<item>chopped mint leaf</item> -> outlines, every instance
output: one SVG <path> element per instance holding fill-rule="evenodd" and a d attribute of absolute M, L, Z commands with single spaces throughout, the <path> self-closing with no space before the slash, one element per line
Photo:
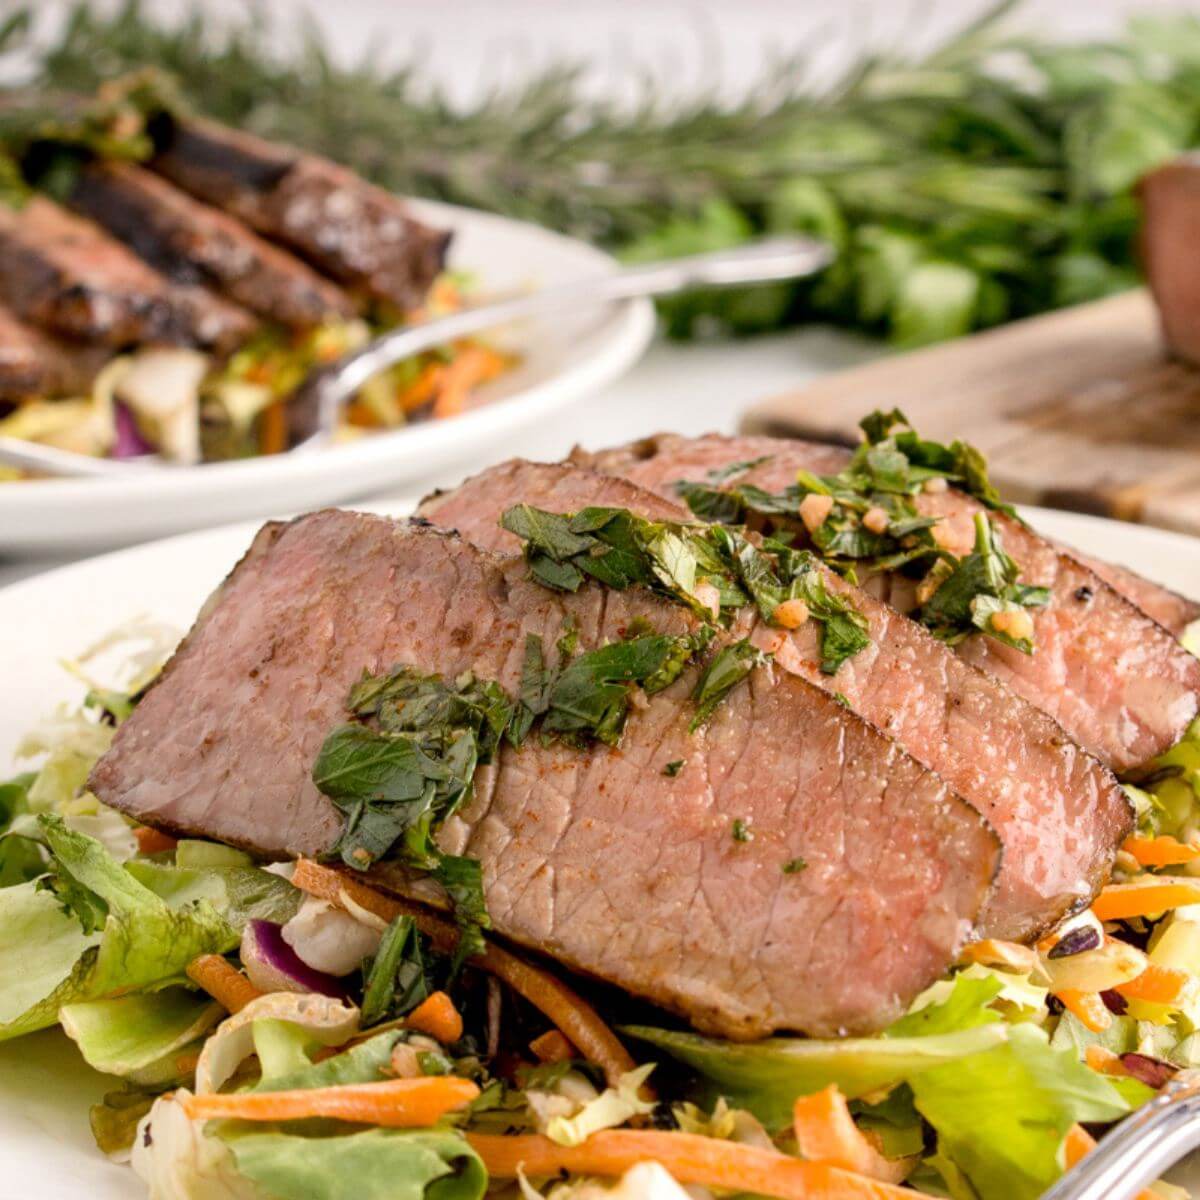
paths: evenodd
<path fill-rule="evenodd" d="M 782 869 L 783 873 L 789 875 L 798 874 L 807 868 L 808 864 L 803 857 L 796 857 L 784 863 Z"/>
<path fill-rule="evenodd" d="M 677 777 L 685 764 L 685 759 L 680 759 L 667 763 L 663 770 L 663 774 L 669 777 Z"/>
<path fill-rule="evenodd" d="M 768 656 L 752 645 L 748 638 L 723 647 L 709 662 L 693 690 L 692 698 L 697 708 L 689 727 L 693 733 L 707 722 L 716 708 L 734 687 L 744 679 L 757 667 L 766 664 Z"/>
<path fill-rule="evenodd" d="M 731 835 L 734 841 L 741 843 L 745 843 L 750 842 L 753 838 L 753 832 L 747 822 L 742 818 L 735 818 L 731 827 Z"/>

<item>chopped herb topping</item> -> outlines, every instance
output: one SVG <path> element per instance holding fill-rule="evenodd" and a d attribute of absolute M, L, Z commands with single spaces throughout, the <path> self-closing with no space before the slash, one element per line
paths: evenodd
<path fill-rule="evenodd" d="M 402 1016 L 420 1004 L 430 993 L 420 935 L 411 916 L 400 914 L 393 920 L 383 934 L 377 954 L 364 968 L 365 982 L 360 1021 L 362 1026 L 367 1027 L 385 1019 Z"/>
<path fill-rule="evenodd" d="M 749 675 L 751 671 L 769 661 L 769 656 L 750 643 L 749 639 L 742 639 L 721 649 L 709 662 L 693 690 L 692 698 L 698 708 L 689 727 L 692 733 L 706 723 L 716 708 L 734 687 Z"/>
<path fill-rule="evenodd" d="M 782 870 L 784 874 L 791 875 L 798 874 L 807 868 L 808 864 L 803 857 L 796 857 L 783 864 Z"/>
<path fill-rule="evenodd" d="M 901 572 L 921 582 L 916 594 L 923 599 L 914 616 L 941 639 L 954 643 L 978 631 L 1029 653 L 1033 650 L 1031 621 L 1014 613 L 1047 603 L 1046 589 L 1019 585 L 1016 565 L 1003 552 L 998 537 L 985 514 L 977 514 L 975 551 L 961 559 L 940 545 L 935 533 L 940 518 L 919 513 L 914 498 L 935 480 L 955 484 L 992 509 L 1016 516 L 1011 507 L 1003 503 L 988 478 L 984 456 L 960 440 L 946 446 L 921 439 L 908 425 L 902 411 L 872 413 L 860 423 L 866 438 L 842 473 L 826 476 L 799 471 L 796 483 L 777 494 L 746 484 L 726 484 L 727 475 L 713 471 L 706 482 L 679 482 L 675 488 L 699 518 L 731 525 L 755 522 L 793 537 L 800 527 L 825 562 L 854 583 L 859 569 Z M 855 635 L 844 620 L 832 632 L 835 649 L 842 642 L 844 658 L 855 652 Z M 801 594 L 815 617 L 820 608 Z M 738 475 L 754 464 L 736 464 Z M 826 650 L 825 658 L 833 665 L 837 657 Z M 865 637 L 865 623 L 857 632 Z"/>
<path fill-rule="evenodd" d="M 732 822 L 731 834 L 734 841 L 741 843 L 747 843 L 753 839 L 753 833 L 747 822 L 742 818 L 737 818 Z"/>
<path fill-rule="evenodd" d="M 502 526 L 523 539 L 532 576 L 548 587 L 574 592 L 588 576 L 616 589 L 644 585 L 690 608 L 705 621 L 728 621 L 733 611 L 754 602 L 766 622 L 776 623 L 776 612 L 786 601 L 803 600 L 807 616 L 820 624 L 823 671 L 833 674 L 846 659 L 869 645 L 867 620 L 846 598 L 830 593 L 820 566 L 810 552 L 792 548 L 780 540 L 769 541 L 760 549 L 739 533 L 721 525 L 697 526 L 647 520 L 622 509 L 590 508 L 575 514 L 555 514 L 520 504 L 504 512 Z"/>
<path fill-rule="evenodd" d="M 685 759 L 680 759 L 667 763 L 663 770 L 663 774 L 669 777 L 677 777 L 685 764 Z"/>

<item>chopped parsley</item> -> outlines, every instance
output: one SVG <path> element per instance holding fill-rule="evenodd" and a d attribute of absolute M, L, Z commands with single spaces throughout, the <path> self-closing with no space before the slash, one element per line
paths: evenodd
<path fill-rule="evenodd" d="M 798 874 L 806 869 L 808 865 L 806 861 L 803 857 L 796 857 L 783 864 L 782 871 L 784 874 L 791 875 Z"/>
<path fill-rule="evenodd" d="M 860 423 L 866 438 L 842 472 L 824 477 L 800 470 L 796 483 L 778 494 L 727 480 L 755 464 L 734 464 L 736 471 L 710 473 L 706 482 L 681 481 L 675 488 L 700 519 L 736 526 L 751 521 L 794 537 L 803 501 L 812 494 L 830 497 L 829 513 L 807 536 L 825 563 L 854 583 L 860 570 L 898 571 L 920 582 L 917 595 L 925 597 L 913 615 L 940 638 L 953 644 L 978 631 L 1031 654 L 1033 647 L 1030 637 L 1013 637 L 992 619 L 998 614 L 1046 604 L 1047 590 L 1017 583 L 1018 568 L 1002 549 L 998 535 L 985 513 L 977 514 L 975 551 L 961 559 L 940 545 L 933 531 L 941 518 L 921 514 L 914 500 L 930 480 L 944 480 L 967 491 L 986 507 L 1016 517 L 1014 510 L 1000 499 L 987 474 L 985 459 L 976 449 L 958 440 L 947 446 L 919 438 L 899 409 L 871 414 Z M 844 619 L 825 617 L 836 653 L 824 652 L 830 665 L 854 652 L 858 637 Z M 820 607 L 798 591 L 816 616 Z"/>
<path fill-rule="evenodd" d="M 685 764 L 686 760 L 680 759 L 667 763 L 663 770 L 663 774 L 672 778 L 678 776 Z"/>
<path fill-rule="evenodd" d="M 749 843 L 753 838 L 753 832 L 747 822 L 742 818 L 735 818 L 732 824 L 731 831 L 731 835 L 734 841 L 741 843 Z"/>
<path fill-rule="evenodd" d="M 575 592 L 588 577 L 619 590 L 641 584 L 688 607 L 705 622 L 729 623 L 735 610 L 755 603 L 765 621 L 773 624 L 777 608 L 787 600 L 800 599 L 820 627 L 822 670 L 834 674 L 843 662 L 869 645 L 867 619 L 844 597 L 830 592 L 819 564 L 811 552 L 794 549 L 778 539 L 757 547 L 740 533 L 720 525 L 705 526 L 647 520 L 622 509 L 588 508 L 574 514 L 556 514 L 521 504 L 506 510 L 500 523 L 523 540 L 531 574 L 546 587 Z"/>
<path fill-rule="evenodd" d="M 707 722 L 716 708 L 736 685 L 748 676 L 756 667 L 764 665 L 770 657 L 751 644 L 749 639 L 742 639 L 724 647 L 709 661 L 697 682 L 691 697 L 696 705 L 696 711 L 688 729 L 693 733 Z"/>

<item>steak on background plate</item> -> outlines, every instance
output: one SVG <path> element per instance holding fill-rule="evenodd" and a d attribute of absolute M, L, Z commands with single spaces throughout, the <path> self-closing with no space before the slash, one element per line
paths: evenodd
<path fill-rule="evenodd" d="M 347 294 L 302 261 L 266 241 L 226 213 L 195 200 L 163 178 L 129 162 L 93 162 L 81 172 L 70 196 L 70 204 L 130 246 L 140 257 L 177 283 L 206 284 L 257 314 L 291 328 L 305 329 L 332 318 L 352 318 L 356 312 Z"/>
<path fill-rule="evenodd" d="M 1048 587 L 1053 595 L 1045 609 L 1033 609 L 1035 653 L 1031 656 L 984 636 L 972 636 L 955 648 L 963 658 L 993 675 L 1057 720 L 1073 739 L 1119 773 L 1138 767 L 1176 743 L 1200 709 L 1200 661 L 1181 646 L 1175 637 L 1116 589 L 1130 573 L 1114 570 L 1104 580 L 1081 559 L 1001 512 L 991 514 L 1005 550 L 1021 568 L 1021 582 Z M 842 447 L 787 439 L 709 435 L 693 439 L 667 433 L 596 453 L 576 451 L 572 458 L 581 466 L 621 476 L 674 500 L 676 481 L 703 481 L 710 470 L 765 457 L 736 480 L 779 492 L 794 482 L 797 469 L 828 475 L 844 469 L 852 452 Z M 940 516 L 962 545 L 971 546 L 973 517 L 983 505 L 953 487 L 944 493 L 922 494 L 913 499 L 921 513 Z M 875 577 L 868 586 L 899 607 L 911 607 L 910 582 L 895 576 Z M 1157 586 L 1135 577 L 1143 590 Z"/>
<path fill-rule="evenodd" d="M 489 910 L 497 933 L 679 1012 L 703 1030 L 745 1039 L 788 1028 L 819 1035 L 876 1030 L 895 1018 L 920 990 L 943 975 L 975 923 L 997 868 L 1000 848 L 991 827 L 938 777 L 821 690 L 782 669 L 760 668 L 728 695 L 705 728 L 690 735 L 694 668 L 631 714 L 620 748 L 575 749 L 533 736 L 477 772 L 475 796 L 438 834 L 444 851 L 480 858 Z M 643 591 L 617 592 L 590 584 L 567 596 L 533 583 L 521 558 L 495 556 L 430 527 L 329 510 L 262 530 L 91 774 L 90 786 L 101 800 L 144 822 L 179 833 L 215 838 L 273 857 L 321 854 L 339 837 L 340 815 L 312 784 L 310 772 L 325 736 L 346 719 L 347 691 L 363 675 L 404 663 L 451 679 L 468 670 L 518 691 L 527 633 L 540 633 L 552 664 L 558 637 L 574 622 L 582 651 L 622 637 L 638 619 L 667 634 L 696 628 L 688 610 Z M 383 881 L 401 893 L 427 898 L 429 883 L 386 871 Z M 731 836 L 737 818 L 755 831 L 749 842 Z M 789 874 L 782 867 L 799 856 L 806 868 Z M 679 759 L 685 764 L 673 777 L 663 767 Z"/>
<path fill-rule="evenodd" d="M 202 287 L 174 285 L 93 222 L 70 213 L 43 195 L 35 195 L 19 209 L 0 205 L 0 299 L 24 320 L 63 335 L 120 348 L 141 343 L 183 344 L 221 350 L 228 349 L 245 340 L 258 325 L 248 312 Z"/>
<path fill-rule="evenodd" d="M 25 323 L 10 309 L 0 303 L 0 400 L 10 401 L 28 397 L 56 397 L 87 394 L 91 381 L 108 356 L 108 352 L 102 348 L 70 342 Z"/>
<path fill-rule="evenodd" d="M 291 247 L 323 273 L 345 285 L 408 310 L 420 305 L 443 265 L 451 233 L 433 229 L 411 216 L 404 201 L 331 161 L 201 118 L 165 118 L 156 134 L 162 139 L 162 151 L 148 164 L 185 191 L 236 216 L 256 230 Z"/>
<path fill-rule="evenodd" d="M 760 627 L 757 637 L 781 643 L 774 652 L 777 665 L 844 699 L 867 722 L 886 733 L 980 811 L 999 833 L 1005 851 L 997 886 L 980 922 L 982 935 L 1028 941 L 1089 900 L 1107 879 L 1115 852 L 1132 828 L 1132 807 L 1111 772 L 1073 742 L 1050 717 L 962 659 L 913 621 L 822 567 L 828 590 L 846 596 L 869 619 L 871 646 L 844 662 L 834 676 L 821 673 L 818 631 L 812 621 L 793 633 Z M 506 508 L 521 502 L 552 512 L 571 513 L 590 506 L 621 507 L 653 520 L 691 521 L 687 508 L 625 480 L 573 466 L 512 460 L 480 473 L 453 490 L 430 498 L 418 509 L 421 515 L 489 550 L 519 554 L 523 544 L 498 523 Z M 756 612 L 745 608 L 738 629 L 756 621 Z"/>

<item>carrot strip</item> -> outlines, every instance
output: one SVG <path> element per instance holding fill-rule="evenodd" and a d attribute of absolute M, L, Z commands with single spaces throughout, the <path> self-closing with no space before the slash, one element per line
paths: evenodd
<path fill-rule="evenodd" d="M 830 1085 L 821 1091 L 798 1097 L 793 1105 L 794 1127 L 799 1152 L 805 1160 L 824 1163 L 889 1183 L 901 1183 L 908 1170 L 908 1163 L 888 1160 L 871 1144 L 853 1120 L 845 1098 L 836 1085 Z"/>
<path fill-rule="evenodd" d="M 564 1170 L 582 1175 L 618 1177 L 640 1162 L 657 1161 L 679 1182 L 775 1197 L 779 1200 L 912 1200 L 915 1194 L 910 1190 L 859 1175 L 826 1163 L 808 1162 L 776 1151 L 726 1140 L 679 1132 L 612 1130 L 595 1133 L 579 1146 L 562 1146 L 541 1135 L 503 1135 L 466 1133 L 467 1140 L 480 1156 L 492 1177 L 516 1179 L 519 1169 L 534 1177 L 552 1176 Z"/>
<path fill-rule="evenodd" d="M 1151 882 L 1111 884 L 1104 888 L 1094 901 L 1092 907 L 1098 919 L 1106 921 L 1153 915 L 1186 905 L 1200 903 L 1200 881 L 1173 876 L 1155 876 Z"/>
<path fill-rule="evenodd" d="M 424 365 L 412 381 L 397 392 L 396 398 L 402 410 L 408 415 L 423 407 L 433 399 L 445 369 L 441 362 L 431 362 Z"/>
<path fill-rule="evenodd" d="M 1091 1044 L 1086 1047 L 1085 1054 L 1085 1061 L 1088 1067 L 1099 1073 L 1117 1076 L 1127 1076 L 1128 1072 L 1122 1063 L 1119 1055 L 1097 1044 Z"/>
<path fill-rule="evenodd" d="M 253 1000 L 264 994 L 220 955 L 207 954 L 199 956 L 188 965 L 185 974 L 231 1013 L 238 1012 Z"/>
<path fill-rule="evenodd" d="M 548 1017 L 585 1058 L 601 1068 L 609 1085 L 615 1086 L 623 1074 L 635 1068 L 632 1057 L 592 1007 L 552 974 L 489 942 L 486 951 L 471 962 L 501 979 Z M 384 895 L 342 872 L 302 858 L 297 862 L 292 881 L 296 888 L 339 905 L 345 895 L 355 904 L 388 922 L 401 913 L 412 916 L 419 930 L 442 952 L 451 951 L 457 943 L 458 931 L 451 922 L 419 906 Z"/>
<path fill-rule="evenodd" d="M 161 831 L 148 826 L 138 826 L 133 829 L 133 834 L 137 843 L 139 852 L 146 855 L 174 850 L 178 844 L 177 839 Z"/>
<path fill-rule="evenodd" d="M 1037 955 L 1035 950 L 1031 947 L 1012 942 L 988 938 L 971 943 L 964 948 L 960 956 L 960 961 L 967 963 L 978 963 L 988 966 L 997 966 L 1023 972 L 1032 971 L 1037 965 Z"/>
<path fill-rule="evenodd" d="M 435 991 L 430 995 L 407 1016 L 406 1023 L 408 1027 L 427 1034 L 445 1045 L 458 1041 L 463 1036 L 463 1020 L 449 996 L 444 991 Z"/>
<path fill-rule="evenodd" d="M 271 455 L 281 453 L 287 449 L 288 433 L 288 425 L 286 407 L 283 401 L 275 401 L 266 407 L 261 414 L 259 434 L 259 450 L 262 455 Z"/>
<path fill-rule="evenodd" d="M 1126 983 L 1117 985 L 1116 990 L 1127 998 L 1162 1004 L 1172 1004 L 1179 1000 L 1188 986 L 1190 977 L 1188 971 L 1151 963 L 1141 975 Z"/>
<path fill-rule="evenodd" d="M 1151 838 L 1135 836 L 1128 837 L 1121 849 L 1130 854 L 1141 866 L 1154 867 L 1178 865 L 1200 860 L 1200 848 L 1186 844 L 1173 837 L 1164 835 Z"/>
<path fill-rule="evenodd" d="M 439 381 L 440 385 L 432 411 L 432 416 L 439 419 L 459 414 L 464 410 L 472 388 L 494 377 L 502 371 L 505 365 L 503 357 L 479 345 L 466 345 L 461 348 L 453 361 L 446 365 Z"/>
<path fill-rule="evenodd" d="M 1078 1164 L 1097 1144 L 1094 1138 L 1081 1126 L 1076 1123 L 1068 1132 L 1063 1143 L 1063 1150 L 1066 1168 L 1068 1171 Z M 1160 1200 L 1156 1193 L 1149 1189 L 1144 1189 L 1137 1194 L 1136 1200 Z"/>
<path fill-rule="evenodd" d="M 576 1053 L 575 1049 L 565 1037 L 556 1029 L 549 1031 L 533 1040 L 529 1046 L 530 1050 L 541 1063 L 552 1063 L 568 1061 L 575 1057 Z"/>
<path fill-rule="evenodd" d="M 1078 1018 L 1085 1027 L 1093 1032 L 1102 1032 L 1111 1026 L 1112 1016 L 1099 995 L 1094 992 L 1085 992 L 1074 989 L 1066 988 L 1054 993 L 1068 1011 Z"/>
<path fill-rule="evenodd" d="M 315 1117 L 323 1117 L 358 1123 L 397 1128 L 423 1127 L 433 1125 L 445 1114 L 466 1105 L 478 1096 L 480 1089 L 471 1081 L 450 1075 L 445 1075 L 279 1092 L 208 1093 L 186 1097 L 182 1103 L 192 1119 L 236 1119 L 254 1121 L 282 1121 Z"/>

